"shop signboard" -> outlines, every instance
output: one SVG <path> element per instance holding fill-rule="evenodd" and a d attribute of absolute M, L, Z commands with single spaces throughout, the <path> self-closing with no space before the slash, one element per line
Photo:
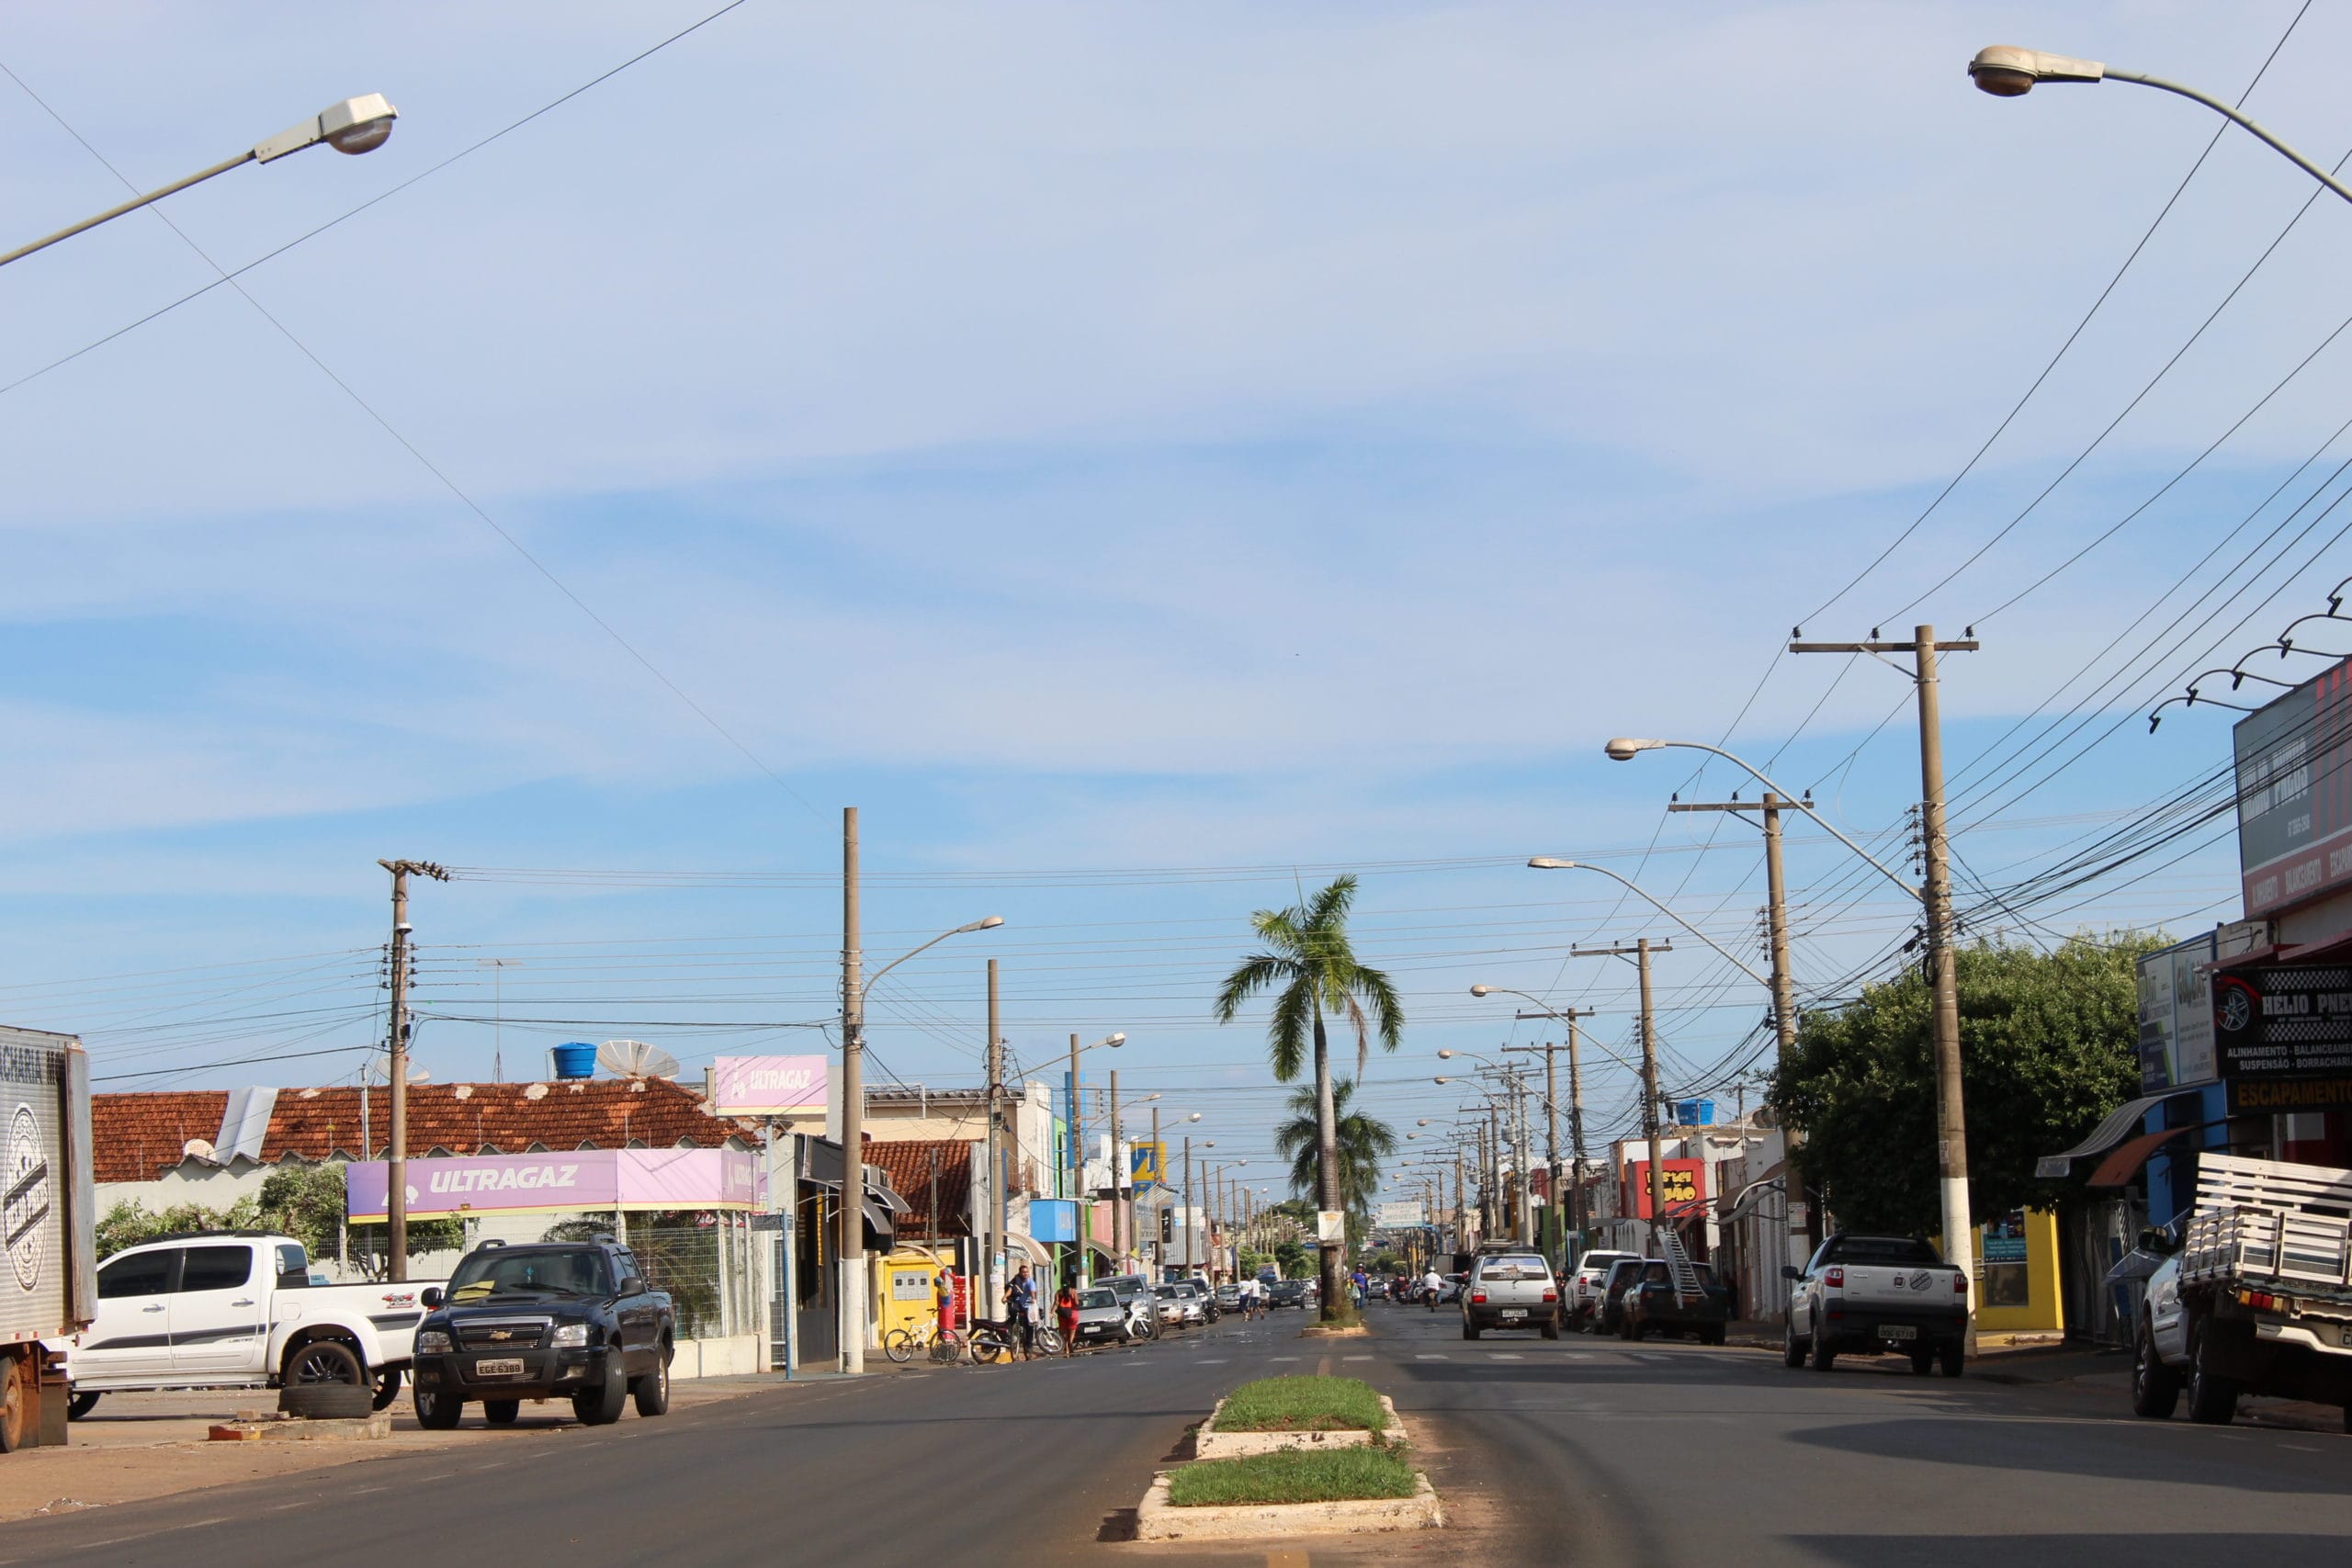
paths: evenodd
<path fill-rule="evenodd" d="M 2352 884 L 2352 660 L 2347 659 L 2242 719 L 2233 729 L 2245 916 L 2252 919 L 2298 906 Z"/>
<path fill-rule="evenodd" d="M 2210 932 L 2143 956 L 2138 961 L 2139 1035 L 2142 1094 L 2146 1095 L 2212 1082 L 2216 1075 L 2210 970 L 2216 954 L 2215 935 Z"/>
<path fill-rule="evenodd" d="M 790 1056 L 719 1056 L 714 1061 L 714 1111 L 720 1116 L 820 1117 L 827 1111 L 829 1059 L 819 1055 Z"/>
<path fill-rule="evenodd" d="M 2222 1076 L 2234 1084 L 2256 1079 L 2352 1077 L 2352 965 L 2290 965 L 2229 972 L 2216 977 L 2213 984 L 2214 1031 Z"/>
<path fill-rule="evenodd" d="M 1378 1206 L 1378 1223 L 1382 1227 L 1390 1228 L 1416 1226 L 1423 1224 L 1422 1204 L 1419 1200 L 1397 1201 L 1385 1201 Z"/>
<path fill-rule="evenodd" d="M 1705 1162 L 1699 1160 L 1670 1159 L 1661 1162 L 1660 1183 L 1663 1199 L 1668 1207 L 1706 1197 Z M 1634 1160 L 1626 1163 L 1625 1181 L 1628 1192 L 1625 1211 L 1635 1218 L 1652 1218 L 1648 1176 L 1649 1161 Z"/>

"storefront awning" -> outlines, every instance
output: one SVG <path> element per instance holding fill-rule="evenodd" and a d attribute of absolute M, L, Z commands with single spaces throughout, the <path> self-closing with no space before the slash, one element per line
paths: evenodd
<path fill-rule="evenodd" d="M 1023 1233 L 1008 1231 L 1005 1236 L 1009 1251 L 1023 1254 L 1032 1263 L 1039 1267 L 1051 1267 L 1054 1255 L 1049 1247 Z"/>
<path fill-rule="evenodd" d="M 2197 1129 L 2188 1125 L 2143 1134 L 2119 1145 L 2109 1152 L 2088 1179 L 2089 1187 L 2103 1189 L 2120 1188 L 2128 1184 L 2159 1146 L 2170 1140 Z"/>
<path fill-rule="evenodd" d="M 2041 1156 L 2036 1163 L 2036 1177 L 2044 1179 L 2062 1179 L 2069 1175 L 2074 1160 L 2104 1153 L 2124 1141 L 2142 1123 L 2148 1111 L 2179 1094 L 2198 1092 L 2193 1089 L 2169 1090 L 2127 1101 L 2109 1113 L 2076 1145 L 2060 1154 Z"/>

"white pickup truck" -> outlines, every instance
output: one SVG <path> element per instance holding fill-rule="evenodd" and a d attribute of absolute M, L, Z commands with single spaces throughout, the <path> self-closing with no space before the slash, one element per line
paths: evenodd
<path fill-rule="evenodd" d="M 297 1414 L 347 1414 L 354 1391 L 365 1391 L 379 1410 L 391 1404 L 413 1356 L 415 1328 L 425 1312 L 420 1296 L 429 1281 L 336 1285 L 313 1283 L 303 1245 L 282 1235 L 246 1232 L 170 1236 L 124 1249 L 98 1268 L 95 1321 L 63 1348 L 75 1416 L 85 1413 L 104 1392 L 195 1388 L 280 1388 L 282 1407 Z"/>
<path fill-rule="evenodd" d="M 1802 1270 L 1785 1266 L 1782 1273 L 1792 1282 L 1784 1348 L 1784 1364 L 1793 1370 L 1810 1360 L 1815 1370 L 1827 1371 L 1839 1353 L 1876 1354 L 1888 1351 L 1906 1355 L 1919 1376 L 1939 1369 L 1947 1378 L 1962 1375 L 1968 1323 L 1967 1279 L 1958 1268 L 1944 1262 L 1929 1244 L 1914 1238 L 1837 1234 L 1827 1237 Z"/>
<path fill-rule="evenodd" d="M 2150 1275 L 2136 1338 L 2132 1403 L 2138 1415 L 2159 1419 L 2171 1416 L 2186 1388 L 2191 1421 L 2224 1425 L 2233 1418 L 2240 1394 L 2266 1394 L 2342 1405 L 2352 1431 L 2352 1171 L 2204 1153 L 2199 1157 L 2198 1201 L 2177 1247 L 2165 1232 L 2149 1233 L 2133 1257 L 2163 1256 Z"/>

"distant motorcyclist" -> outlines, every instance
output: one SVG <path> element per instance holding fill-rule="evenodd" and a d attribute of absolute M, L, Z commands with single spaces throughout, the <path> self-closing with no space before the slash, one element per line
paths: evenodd
<path fill-rule="evenodd" d="M 1433 1313 L 1442 1290 L 1443 1280 L 1431 1265 L 1421 1280 L 1421 1289 L 1428 1311 Z"/>

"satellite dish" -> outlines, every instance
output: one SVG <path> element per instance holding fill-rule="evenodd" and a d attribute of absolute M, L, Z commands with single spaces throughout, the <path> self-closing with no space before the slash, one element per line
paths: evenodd
<path fill-rule="evenodd" d="M 215 1145 L 209 1141 L 200 1138 L 187 1140 L 183 1146 L 183 1156 L 206 1160 L 213 1159 L 216 1153 Z"/>
<path fill-rule="evenodd" d="M 548 1091 L 545 1083 L 532 1083 L 524 1089 L 523 1095 L 526 1100 L 535 1101 L 544 1099 Z"/>
<path fill-rule="evenodd" d="M 666 1051 L 643 1042 L 624 1039 L 605 1042 L 596 1051 L 596 1060 L 599 1066 L 614 1076 L 638 1079 L 651 1077 L 674 1077 L 680 1069 L 677 1060 Z"/>
<path fill-rule="evenodd" d="M 392 1058 L 389 1053 L 379 1052 L 373 1056 L 365 1071 L 365 1077 L 371 1081 L 390 1083 Z M 428 1070 L 417 1065 L 412 1057 L 406 1072 L 406 1082 L 412 1086 L 431 1082 L 431 1075 Z"/>

